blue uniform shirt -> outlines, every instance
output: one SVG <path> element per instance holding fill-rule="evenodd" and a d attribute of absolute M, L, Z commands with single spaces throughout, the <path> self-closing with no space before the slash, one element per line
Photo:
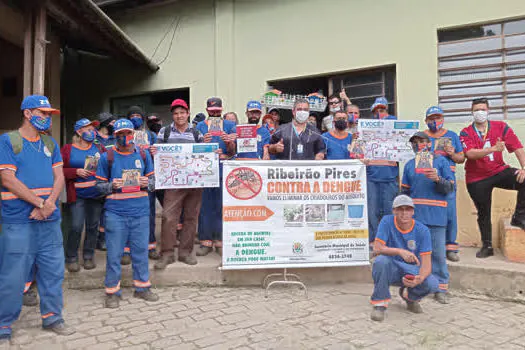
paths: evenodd
<path fill-rule="evenodd" d="M 101 156 L 97 147 L 94 143 L 89 148 L 83 149 L 73 143 L 71 150 L 70 157 L 70 164 L 69 162 L 71 168 L 84 168 L 86 158 L 89 156 L 99 157 Z M 87 178 L 77 177 L 75 180 L 75 188 L 77 197 L 82 198 L 97 198 L 100 194 L 96 188 L 96 180 L 94 175 Z"/>
<path fill-rule="evenodd" d="M 114 147 L 116 140 L 113 134 L 108 136 L 103 135 L 98 132 L 96 134 L 96 142 L 103 145 L 106 148 L 110 148 Z"/>
<path fill-rule="evenodd" d="M 352 141 L 352 136 L 350 133 L 346 133 L 346 136 L 342 138 L 335 136 L 332 131 L 323 133 L 323 138 L 326 145 L 326 154 L 325 158 L 328 160 L 335 160 L 350 159 L 349 150 L 349 146 Z"/>
<path fill-rule="evenodd" d="M 146 157 L 145 162 L 142 158 L 138 149 L 134 149 L 132 152 L 126 153 L 121 152 L 114 148 L 114 159 L 110 173 L 108 167 L 107 153 L 102 154 L 98 166 L 96 178 L 103 181 L 112 182 L 114 178 L 122 178 L 123 170 L 132 169 L 138 169 L 141 176 L 150 176 L 154 174 L 153 162 L 150 154 L 148 150 L 144 150 Z M 142 189 L 137 192 L 123 193 L 120 189 L 107 196 L 104 208 L 108 211 L 123 216 L 149 215 L 149 205 L 148 192 Z"/>
<path fill-rule="evenodd" d="M 417 220 L 413 220 L 412 227 L 406 231 L 402 231 L 397 225 L 396 220 L 394 215 L 385 215 L 379 223 L 377 234 L 375 239 L 390 248 L 394 248 L 403 249 L 412 252 L 421 262 L 421 256 L 432 254 L 432 242 L 430 232 L 428 228 Z M 394 259 L 401 263 L 399 266 L 403 266 L 407 265 L 400 256 L 395 256 Z M 410 273 L 418 274 L 419 268 L 414 268 L 418 271 L 411 271 Z M 404 271 L 407 273 L 410 271 Z"/>
<path fill-rule="evenodd" d="M 250 152 L 238 153 L 236 159 L 262 159 L 264 154 L 264 146 L 269 145 L 271 136 L 267 128 L 258 126 L 257 133 L 257 152 Z"/>
<path fill-rule="evenodd" d="M 222 124 L 222 130 L 227 134 L 231 134 L 236 133 L 236 125 L 234 122 L 226 120 L 221 120 Z M 220 148 L 222 149 L 223 154 L 227 154 L 227 148 L 225 143 L 220 136 L 212 136 L 211 143 L 218 143 Z M 204 120 L 197 124 L 196 129 L 203 135 L 208 134 L 208 124 L 209 124 L 208 120 Z"/>
<path fill-rule="evenodd" d="M 43 199 L 47 199 L 51 193 L 54 181 L 53 168 L 60 167 L 63 165 L 59 147 L 54 139 L 55 146 L 52 154 L 47 148 L 40 136 L 33 140 L 22 138 L 23 144 L 21 152 L 15 155 L 8 134 L 4 134 L 0 136 L 0 170 L 8 169 L 14 171 L 16 178 L 29 188 L 32 192 Z M 20 199 L 6 188 L 2 187 L 1 198 L 2 196 L 2 223 L 9 224 L 17 224 L 30 223 L 39 221 L 29 219 L 30 214 L 34 207 L 33 205 Z M 48 221 L 60 220 L 60 212 L 58 203 L 57 208 L 47 220 Z"/>
<path fill-rule="evenodd" d="M 387 161 L 372 160 L 368 163 L 372 165 L 367 166 L 367 179 L 376 182 L 390 182 L 396 179 L 399 175 L 399 167 L 397 162 Z M 397 120 L 396 116 L 389 115 L 381 120 Z"/>
<path fill-rule="evenodd" d="M 447 226 L 447 195 L 435 191 L 436 183 L 428 178 L 423 174 L 417 174 L 415 170 L 415 159 L 411 159 L 405 166 L 403 175 L 402 186 L 405 191 L 408 191 L 414 202 L 415 206 L 415 218 L 419 221 L 426 225 L 437 226 Z M 447 160 L 443 157 L 439 156 L 434 158 L 433 165 L 439 176 L 449 181 L 454 181 L 454 177 Z"/>

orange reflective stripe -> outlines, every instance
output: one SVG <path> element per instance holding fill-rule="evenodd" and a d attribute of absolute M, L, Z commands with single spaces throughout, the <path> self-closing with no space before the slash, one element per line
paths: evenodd
<path fill-rule="evenodd" d="M 456 170 L 456 166 L 450 166 L 451 171 L 455 172 Z"/>
<path fill-rule="evenodd" d="M 94 177 L 96 178 L 103 181 L 108 181 L 108 179 L 97 175 Z"/>
<path fill-rule="evenodd" d="M 118 200 L 123 200 L 135 198 L 147 197 L 148 193 L 145 191 L 139 191 L 141 192 L 121 193 L 115 193 L 110 195 L 106 197 L 107 199 Z"/>
<path fill-rule="evenodd" d="M 48 313 L 44 315 L 40 316 L 43 318 L 41 319 L 46 319 L 56 314 L 53 313 L 51 312 L 49 313 Z"/>
<path fill-rule="evenodd" d="M 94 179 L 93 181 L 79 182 L 75 182 L 74 187 L 77 188 L 85 188 L 92 187 L 96 185 L 96 181 Z"/>
<path fill-rule="evenodd" d="M 35 195 L 39 196 L 50 195 L 52 190 L 52 188 L 37 188 L 35 189 L 30 189 Z M 18 197 L 14 194 L 10 192 L 2 192 L 1 195 L 1 199 L 4 200 L 9 200 L 18 199 Z"/>
<path fill-rule="evenodd" d="M 401 184 L 401 187 L 410 188 L 410 185 L 405 184 Z"/>
<path fill-rule="evenodd" d="M 29 290 L 31 285 L 32 285 L 32 282 L 26 282 L 25 285 L 24 289 L 24 293 L 25 293 Z"/>
<path fill-rule="evenodd" d="M 54 168 L 59 166 L 63 166 L 63 162 L 58 162 L 56 163 L 55 163 L 51 166 Z"/>
<path fill-rule="evenodd" d="M 414 204 L 419 205 L 437 206 L 442 207 L 447 207 L 447 202 L 445 201 L 436 200 L 424 199 L 413 199 Z"/>
<path fill-rule="evenodd" d="M 130 252 L 130 248 L 129 247 L 125 247 L 124 250 L 125 253 L 129 253 Z"/>
<path fill-rule="evenodd" d="M 371 300 L 370 303 L 375 306 L 383 306 L 387 307 L 389 302 L 392 300 L 390 299 L 386 299 L 384 300 Z"/>
<path fill-rule="evenodd" d="M 375 238 L 375 241 L 377 241 L 383 244 L 384 245 L 386 245 L 386 242 L 383 240 L 379 238 Z"/>
<path fill-rule="evenodd" d="M 203 246 L 207 247 L 211 247 L 213 246 L 213 242 L 210 240 L 201 240 L 200 243 Z"/>
<path fill-rule="evenodd" d="M 120 289 L 120 280 L 117 285 L 118 286 L 112 287 L 106 287 L 105 290 L 107 294 L 113 294 L 119 291 Z"/>
<path fill-rule="evenodd" d="M 448 284 L 439 284 L 439 289 L 446 290 L 448 290 Z"/>
<path fill-rule="evenodd" d="M 427 255 L 431 255 L 432 251 L 428 251 L 426 252 L 421 252 L 420 255 L 422 256 Z"/>
<path fill-rule="evenodd" d="M 148 176 L 154 175 L 154 171 L 152 171 L 148 173 L 143 176 L 149 177 Z"/>
<path fill-rule="evenodd" d="M 13 170 L 16 171 L 17 169 L 17 167 L 13 165 L 9 164 L 0 164 L 0 170 L 3 169 Z"/>
<path fill-rule="evenodd" d="M 151 250 L 156 248 L 156 243 L 152 243 L 148 244 L 148 249 Z"/>
<path fill-rule="evenodd" d="M 133 281 L 135 287 L 144 288 L 146 288 L 151 287 L 151 283 L 150 281 L 144 282 L 136 280 Z"/>
<path fill-rule="evenodd" d="M 384 160 L 369 160 L 369 165 L 378 166 L 397 166 L 397 162 Z"/>

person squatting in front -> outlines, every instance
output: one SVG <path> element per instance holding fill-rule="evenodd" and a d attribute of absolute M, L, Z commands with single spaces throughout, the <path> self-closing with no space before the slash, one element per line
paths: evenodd
<path fill-rule="evenodd" d="M 430 232 L 432 241 L 432 273 L 439 279 L 439 290 L 435 294 L 435 299 L 440 303 L 444 304 L 448 303 L 448 287 L 449 275 L 446 257 L 446 237 L 448 196 L 454 189 L 454 177 L 449 164 L 445 157 L 438 156 L 428 163 L 426 167 L 416 167 L 416 159 L 424 152 L 429 152 L 431 148 L 431 141 L 425 132 L 417 132 L 410 139 L 416 158 L 407 162 L 404 169 L 402 184 L 402 192 L 412 197 L 415 207 L 415 219 L 427 226 Z"/>
<path fill-rule="evenodd" d="M 51 126 L 51 115 L 61 113 L 56 109 L 52 108 L 47 97 L 38 95 L 26 96 L 21 104 L 22 118 L 22 125 L 19 129 L 0 136 L 0 173 L 2 180 L 1 192 L 2 202 L 1 212 L 2 226 L 0 240 L 0 343 L 8 344 L 12 334 L 11 326 L 18 318 L 21 312 L 24 287 L 31 268 L 35 267 L 40 297 L 40 310 L 43 328 L 53 331 L 61 335 L 69 335 L 75 332 L 66 326 L 62 317 L 63 302 L 64 256 L 62 234 L 60 224 L 61 218 L 60 211 L 57 207 L 58 198 L 64 186 L 63 165 L 58 145 L 52 137 L 40 133 L 48 130 Z"/>
<path fill-rule="evenodd" d="M 400 286 L 399 294 L 406 303 L 408 310 L 414 313 L 422 313 L 423 311 L 419 303 L 422 298 L 431 293 L 439 291 L 438 278 L 432 272 L 432 241 L 428 227 L 413 218 L 415 205 L 412 199 L 405 195 L 398 195 L 393 202 L 393 215 L 384 216 L 379 225 L 373 248 L 376 256 L 372 268 L 372 275 L 374 283 L 374 289 L 371 299 L 373 310 L 370 318 L 375 321 L 384 321 L 386 309 L 391 299 L 389 287 L 393 285 Z"/>
<path fill-rule="evenodd" d="M 425 121 L 429 129 L 424 131 L 429 137 L 432 143 L 432 152 L 437 155 L 443 155 L 449 164 L 455 181 L 456 164 L 461 164 L 466 160 L 463 151 L 463 147 L 458 135 L 454 132 L 444 128 L 444 114 L 442 109 L 437 106 L 427 108 Z M 446 255 L 448 260 L 456 262 L 460 260 L 459 255 L 459 246 L 457 242 L 457 221 L 456 198 L 456 186 L 454 186 L 454 190 L 447 195 L 447 217 L 446 240 Z"/>
<path fill-rule="evenodd" d="M 118 308 L 121 295 L 120 281 L 121 277 L 121 260 L 126 243 L 129 243 L 133 273 L 133 282 L 135 289 L 134 296 L 149 301 L 158 301 L 158 296 L 150 291 L 151 284 L 149 280 L 148 257 L 149 217 L 149 205 L 148 192 L 154 191 L 154 176 L 153 163 L 149 151 L 135 146 L 134 141 L 134 126 L 127 118 L 115 121 L 114 130 L 116 145 L 114 149 L 110 149 L 101 156 L 96 173 L 98 191 L 107 195 L 105 205 L 106 240 L 107 250 L 106 275 L 105 279 L 106 295 L 105 306 L 109 308 Z M 134 177 L 138 174 L 138 182 Z"/>

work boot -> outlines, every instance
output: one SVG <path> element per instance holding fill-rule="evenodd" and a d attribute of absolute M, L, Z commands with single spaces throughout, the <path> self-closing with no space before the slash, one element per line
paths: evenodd
<path fill-rule="evenodd" d="M 119 304 L 120 296 L 115 294 L 106 294 L 105 303 L 105 307 L 114 309 L 119 307 Z"/>
<path fill-rule="evenodd" d="M 150 251 L 149 249 L 148 255 L 149 259 L 154 260 L 159 260 L 161 256 L 160 255 L 155 249 L 151 249 Z"/>
<path fill-rule="evenodd" d="M 371 314 L 371 320 L 381 322 L 383 321 L 385 317 L 386 307 L 384 306 L 375 306 Z"/>
<path fill-rule="evenodd" d="M 222 247 L 216 247 L 215 250 L 216 248 L 216 253 L 222 257 Z"/>
<path fill-rule="evenodd" d="M 123 254 L 122 258 L 121 259 L 121 265 L 130 265 L 131 263 L 131 258 L 130 254 Z"/>
<path fill-rule="evenodd" d="M 96 265 L 93 259 L 85 259 L 84 262 L 83 266 L 85 270 L 91 270 L 96 268 Z"/>
<path fill-rule="evenodd" d="M 521 228 L 523 230 L 525 230 L 525 219 L 522 219 L 517 216 L 518 215 L 513 215 L 512 219 L 510 223 L 513 227 L 514 226 Z"/>
<path fill-rule="evenodd" d="M 75 273 L 80 271 L 80 266 L 78 262 L 74 262 L 72 263 L 66 263 L 66 267 L 69 272 L 71 273 Z"/>
<path fill-rule="evenodd" d="M 46 330 L 51 331 L 57 334 L 58 335 L 67 336 L 71 335 L 75 333 L 75 330 L 72 328 L 67 326 L 64 321 L 58 321 L 49 326 L 43 327 Z"/>
<path fill-rule="evenodd" d="M 440 292 L 434 294 L 434 299 L 439 303 L 444 304 L 448 304 L 449 302 L 448 293 Z"/>
<path fill-rule="evenodd" d="M 169 265 L 174 263 L 175 261 L 175 259 L 173 255 L 162 255 L 160 259 L 155 263 L 154 268 L 157 270 L 163 270 Z"/>
<path fill-rule="evenodd" d="M 198 263 L 196 258 L 192 255 L 187 255 L 189 256 L 179 257 L 178 259 L 179 261 L 189 265 L 195 265 Z"/>
<path fill-rule="evenodd" d="M 205 256 L 212 252 L 213 248 L 211 247 L 203 246 L 201 245 L 196 251 L 196 256 Z"/>
<path fill-rule="evenodd" d="M 134 297 L 142 299 L 146 301 L 153 302 L 155 302 L 159 300 L 159 299 L 158 295 L 150 291 L 152 290 L 148 289 L 147 290 L 141 291 L 135 291 L 134 293 Z"/>
<path fill-rule="evenodd" d="M 451 251 L 447 251 L 446 254 L 446 258 L 450 261 L 455 262 L 459 262 L 460 260 L 460 258 L 458 252 Z"/>
<path fill-rule="evenodd" d="M 408 299 L 408 289 L 404 286 L 399 289 L 399 293 L 400 297 L 404 300 L 407 306 L 407 310 L 413 313 L 419 314 L 424 312 L 423 311 L 419 302 L 417 301 L 412 301 Z M 406 291 L 406 296 L 405 294 Z"/>
<path fill-rule="evenodd" d="M 37 294 L 33 288 L 30 288 L 27 292 L 23 294 L 23 305 L 26 306 L 33 307 L 31 306 L 35 306 L 39 303 L 38 302 Z"/>
<path fill-rule="evenodd" d="M 476 253 L 476 257 L 479 258 L 486 258 L 494 255 L 494 253 L 493 249 L 491 245 L 486 245 L 484 244 L 482 248 Z"/>
<path fill-rule="evenodd" d="M 96 249 L 102 251 L 106 251 L 107 249 L 107 247 L 105 241 L 98 241 L 96 247 Z"/>

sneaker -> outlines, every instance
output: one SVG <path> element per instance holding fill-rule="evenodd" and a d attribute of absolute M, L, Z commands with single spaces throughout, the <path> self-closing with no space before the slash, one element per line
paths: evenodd
<path fill-rule="evenodd" d="M 131 263 L 131 258 L 130 254 L 124 254 L 121 259 L 121 265 L 130 265 Z"/>
<path fill-rule="evenodd" d="M 492 247 L 490 246 L 484 246 L 476 253 L 476 257 L 479 258 L 486 258 L 494 255 L 494 252 Z"/>
<path fill-rule="evenodd" d="M 383 321 L 385 317 L 386 307 L 384 306 L 375 306 L 371 314 L 371 320 L 381 322 Z"/>
<path fill-rule="evenodd" d="M 215 250 L 216 248 L 216 253 L 221 256 L 222 256 L 222 247 L 216 247 Z"/>
<path fill-rule="evenodd" d="M 75 273 L 80 271 L 80 266 L 78 262 L 74 262 L 72 263 L 66 263 L 66 267 L 69 272 L 71 273 Z"/>
<path fill-rule="evenodd" d="M 120 296 L 115 294 L 106 294 L 105 303 L 105 307 L 114 309 L 119 307 Z"/>
<path fill-rule="evenodd" d="M 458 252 L 452 251 L 447 251 L 446 256 L 446 258 L 450 261 L 455 262 L 459 262 L 460 260 L 460 258 Z"/>
<path fill-rule="evenodd" d="M 91 270 L 96 268 L 96 265 L 93 259 L 85 259 L 84 262 L 83 266 L 85 270 Z"/>
<path fill-rule="evenodd" d="M 107 247 L 105 241 L 99 241 L 98 243 L 97 241 L 96 249 L 102 251 L 106 251 L 107 249 Z"/>
<path fill-rule="evenodd" d="M 45 330 L 48 330 L 53 332 L 57 334 L 58 335 L 67 336 L 71 335 L 75 333 L 74 329 L 66 325 L 64 321 L 58 321 L 49 326 L 44 327 Z"/>
<path fill-rule="evenodd" d="M 141 291 L 135 291 L 134 293 L 134 297 L 142 299 L 146 301 L 153 302 L 155 302 L 159 300 L 159 299 L 158 295 L 152 292 L 148 289 L 147 290 Z"/>
<path fill-rule="evenodd" d="M 33 288 L 30 288 L 27 292 L 23 294 L 23 305 L 26 306 L 33 307 L 31 306 L 35 306 L 39 303 L 38 302 L 37 294 Z"/>
<path fill-rule="evenodd" d="M 212 247 L 208 247 L 204 246 L 201 245 L 196 251 L 196 256 L 205 256 L 209 254 L 213 249 Z"/>
<path fill-rule="evenodd" d="M 439 303 L 444 304 L 448 304 L 449 302 L 448 293 L 440 292 L 434 294 L 434 299 Z"/>
<path fill-rule="evenodd" d="M 159 260 L 161 256 L 155 249 L 151 249 L 150 251 L 149 249 L 148 255 L 149 259 L 154 260 Z"/>
<path fill-rule="evenodd" d="M 175 259 L 173 255 L 162 255 L 160 259 L 155 263 L 154 268 L 158 270 L 163 270 L 169 265 L 174 263 L 175 261 Z"/>
<path fill-rule="evenodd" d="M 183 263 L 190 265 L 195 265 L 198 263 L 196 258 L 192 255 L 190 255 L 183 257 L 179 257 L 178 260 Z"/>

